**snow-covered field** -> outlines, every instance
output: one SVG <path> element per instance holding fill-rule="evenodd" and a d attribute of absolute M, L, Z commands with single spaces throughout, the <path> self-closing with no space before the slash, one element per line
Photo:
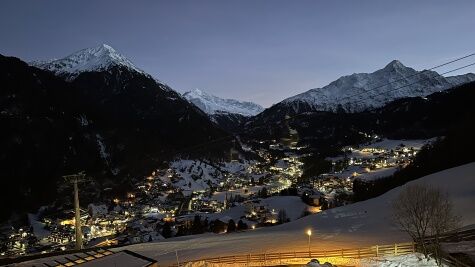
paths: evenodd
<path fill-rule="evenodd" d="M 438 266 L 436 262 L 433 258 L 426 259 L 424 255 L 420 253 L 413 253 L 411 254 L 395 256 L 390 256 L 377 259 L 366 260 L 362 260 L 360 264 L 366 267 L 415 267 L 419 266 L 428 267 L 434 267 Z M 445 264 L 441 266 L 446 266 Z"/>
<path fill-rule="evenodd" d="M 217 186 L 223 181 L 228 174 L 247 174 L 252 175 L 247 172 L 248 166 L 254 162 L 245 161 L 244 163 L 238 162 L 226 162 L 215 165 L 210 163 L 198 160 L 189 160 L 181 159 L 173 162 L 169 165 L 180 179 L 175 180 L 173 183 L 174 186 L 182 189 L 186 192 L 195 192 L 204 191 L 210 188 L 210 185 Z M 169 176 L 161 177 L 163 182 L 170 182 Z"/>
<path fill-rule="evenodd" d="M 396 166 L 394 167 L 390 167 L 373 170 L 372 170 L 368 172 L 364 172 L 360 174 L 357 176 L 359 179 L 366 180 L 374 180 L 393 175 L 398 169 L 400 167 Z"/>
<path fill-rule="evenodd" d="M 212 197 L 212 198 L 221 202 L 225 201 L 226 195 L 229 197 L 239 195 L 243 197 L 248 197 L 252 194 L 255 194 L 265 186 L 260 185 L 256 185 L 256 186 L 249 187 L 236 189 L 233 189 L 226 191 L 215 192 Z"/>
<path fill-rule="evenodd" d="M 294 196 L 273 196 L 275 197 L 266 198 L 261 200 L 261 203 L 269 207 L 270 210 L 274 210 L 276 214 L 281 210 L 285 210 L 288 218 L 292 221 L 299 219 L 302 215 L 304 211 L 308 209 L 309 206 L 303 202 L 300 197 Z M 201 215 L 208 218 L 208 220 L 212 220 L 219 219 L 225 217 L 230 217 L 236 222 L 242 217 L 246 215 L 246 210 L 243 205 L 239 205 L 219 213 L 205 214 Z M 252 225 L 257 223 L 248 222 L 248 225 Z"/>
<path fill-rule="evenodd" d="M 424 145 L 429 144 L 435 141 L 436 139 L 437 138 L 433 138 L 429 139 L 424 139 L 404 140 L 384 139 L 380 141 L 374 143 L 370 145 L 370 147 L 379 148 L 388 150 L 395 149 L 401 145 L 401 144 L 408 148 L 413 148 L 417 150 L 421 149 Z"/>
<path fill-rule="evenodd" d="M 209 188 L 209 183 L 216 186 L 223 178 L 223 173 L 215 168 L 215 167 L 203 162 L 194 160 L 180 160 L 172 163 L 171 166 L 176 172 L 180 179 L 174 183 L 174 186 L 181 188 L 188 191 L 203 191 Z"/>
<path fill-rule="evenodd" d="M 329 210 L 302 218 L 283 225 L 267 228 L 260 228 L 242 233 L 222 234 L 213 234 L 209 233 L 201 235 L 180 237 L 154 243 L 138 244 L 116 249 L 128 249 L 158 260 L 159 264 L 171 264 L 176 261 L 175 251 L 177 251 L 181 261 L 185 261 L 208 257 L 213 257 L 225 255 L 287 251 L 302 251 L 307 249 L 308 241 L 305 231 L 310 228 L 314 231 L 311 240 L 312 249 L 329 249 L 354 248 L 382 244 L 410 241 L 409 237 L 394 226 L 390 219 L 391 212 L 390 204 L 402 188 L 398 187 L 379 197 L 365 201 Z M 475 201 L 475 163 L 468 164 L 426 176 L 410 183 L 425 183 L 441 187 L 447 191 L 451 197 L 457 212 L 462 216 L 461 224 L 466 225 L 475 224 L 475 211 L 472 206 Z"/>
<path fill-rule="evenodd" d="M 276 214 L 280 210 L 285 210 L 288 218 L 292 221 L 299 219 L 303 214 L 303 212 L 307 210 L 309 206 L 302 201 L 300 197 L 296 196 L 276 196 L 268 198 L 262 200 L 261 203 L 268 204 L 269 208 L 275 210 Z"/>

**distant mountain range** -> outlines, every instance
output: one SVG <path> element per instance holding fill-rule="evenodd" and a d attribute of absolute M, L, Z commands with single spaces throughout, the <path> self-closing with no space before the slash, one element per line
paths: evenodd
<path fill-rule="evenodd" d="M 437 72 L 428 70 L 418 71 L 403 65 L 399 60 L 393 60 L 383 68 L 371 73 L 357 73 L 342 77 L 321 88 L 312 89 L 305 92 L 286 99 L 274 105 L 251 119 L 251 121 L 262 123 L 281 120 L 287 116 L 319 111 L 340 112 L 358 112 L 380 108 L 394 100 L 409 97 L 423 97 L 433 93 L 443 91 L 458 85 L 470 82 L 475 80 L 475 74 L 471 73 L 463 75 L 448 77 L 441 76 Z"/>
<path fill-rule="evenodd" d="M 295 110 L 308 110 L 335 111 L 342 109 L 347 112 L 356 112 L 380 107 L 396 99 L 407 97 L 426 96 L 432 93 L 448 89 L 457 85 L 475 80 L 475 74 L 471 73 L 464 75 L 448 77 L 443 77 L 436 72 L 427 70 L 417 71 L 409 67 L 404 66 L 400 61 L 394 60 L 383 68 L 372 73 L 356 73 L 348 76 L 344 76 L 324 87 L 313 89 L 286 99 L 281 102 L 283 105 L 287 105 Z"/>
<path fill-rule="evenodd" d="M 230 132 L 234 132 L 246 121 L 251 117 L 256 115 L 263 111 L 263 107 L 257 104 L 250 102 L 234 100 L 235 99 L 225 99 L 209 94 L 198 89 L 193 90 L 183 94 L 183 97 L 195 105 L 204 112 L 208 114 L 213 122 L 217 123 L 220 127 Z"/>
<path fill-rule="evenodd" d="M 194 89 L 183 94 L 184 97 L 203 111 L 208 114 L 213 115 L 217 113 L 225 113 L 238 114 L 244 116 L 254 116 L 263 111 L 264 109 L 263 107 L 255 103 L 251 102 L 241 101 L 233 99 L 225 99 L 209 94 L 198 89 Z"/>

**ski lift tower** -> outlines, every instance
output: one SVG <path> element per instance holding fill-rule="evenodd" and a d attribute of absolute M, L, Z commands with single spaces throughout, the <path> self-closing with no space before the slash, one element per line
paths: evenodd
<path fill-rule="evenodd" d="M 81 182 L 85 181 L 85 175 L 84 171 L 79 173 L 70 175 L 63 176 L 66 182 L 72 183 L 74 188 L 74 198 L 75 220 L 75 230 L 76 244 L 75 249 L 79 250 L 84 248 L 83 247 L 83 243 L 81 227 L 80 214 L 79 200 L 78 183 Z"/>

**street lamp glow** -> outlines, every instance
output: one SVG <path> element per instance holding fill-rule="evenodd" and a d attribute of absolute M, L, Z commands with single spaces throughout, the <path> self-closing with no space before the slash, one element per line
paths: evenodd
<path fill-rule="evenodd" d="M 311 257 L 311 237 L 312 233 L 311 229 L 308 229 L 306 232 L 306 233 L 308 237 L 308 247 L 309 257 Z"/>

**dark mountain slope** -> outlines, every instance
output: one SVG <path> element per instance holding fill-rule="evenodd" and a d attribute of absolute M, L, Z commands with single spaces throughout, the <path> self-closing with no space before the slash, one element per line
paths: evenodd
<path fill-rule="evenodd" d="M 356 113 L 334 112 L 311 112 L 299 114 L 273 123 L 257 123 L 253 121 L 246 124 L 246 138 L 277 139 L 288 138 L 290 128 L 297 131 L 298 139 L 301 145 L 308 145 L 321 151 L 327 149 L 338 148 L 345 145 L 355 144 L 365 140 L 367 136 L 376 134 L 386 136 L 390 138 L 424 138 L 445 135 L 449 127 L 458 122 L 464 117 L 470 116 L 475 117 L 472 101 L 475 97 L 475 81 L 446 91 L 432 94 L 425 98 L 417 97 L 396 100 L 376 110 Z"/>
<path fill-rule="evenodd" d="M 214 146 L 208 146 L 206 150 L 192 151 L 185 149 L 227 135 L 224 131 L 216 127 L 205 114 L 182 98 L 177 93 L 146 75 L 118 66 L 99 72 L 83 72 L 71 82 L 66 82 L 50 73 L 30 66 L 16 58 L 0 56 L 0 117 L 1 125 L 0 142 L 2 149 L 0 153 L 0 165 L 1 187 L 0 202 L 13 204 L 2 209 L 2 216 L 7 216 L 12 209 L 18 211 L 48 203 L 56 198 L 57 188 L 62 175 L 84 170 L 94 178 L 95 184 L 91 193 L 95 198 L 102 187 L 131 184 L 133 179 L 148 174 L 165 160 L 171 159 L 178 150 L 185 155 L 193 153 L 197 156 L 206 157 L 221 157 L 221 151 L 227 151 L 228 144 L 222 142 Z"/>

